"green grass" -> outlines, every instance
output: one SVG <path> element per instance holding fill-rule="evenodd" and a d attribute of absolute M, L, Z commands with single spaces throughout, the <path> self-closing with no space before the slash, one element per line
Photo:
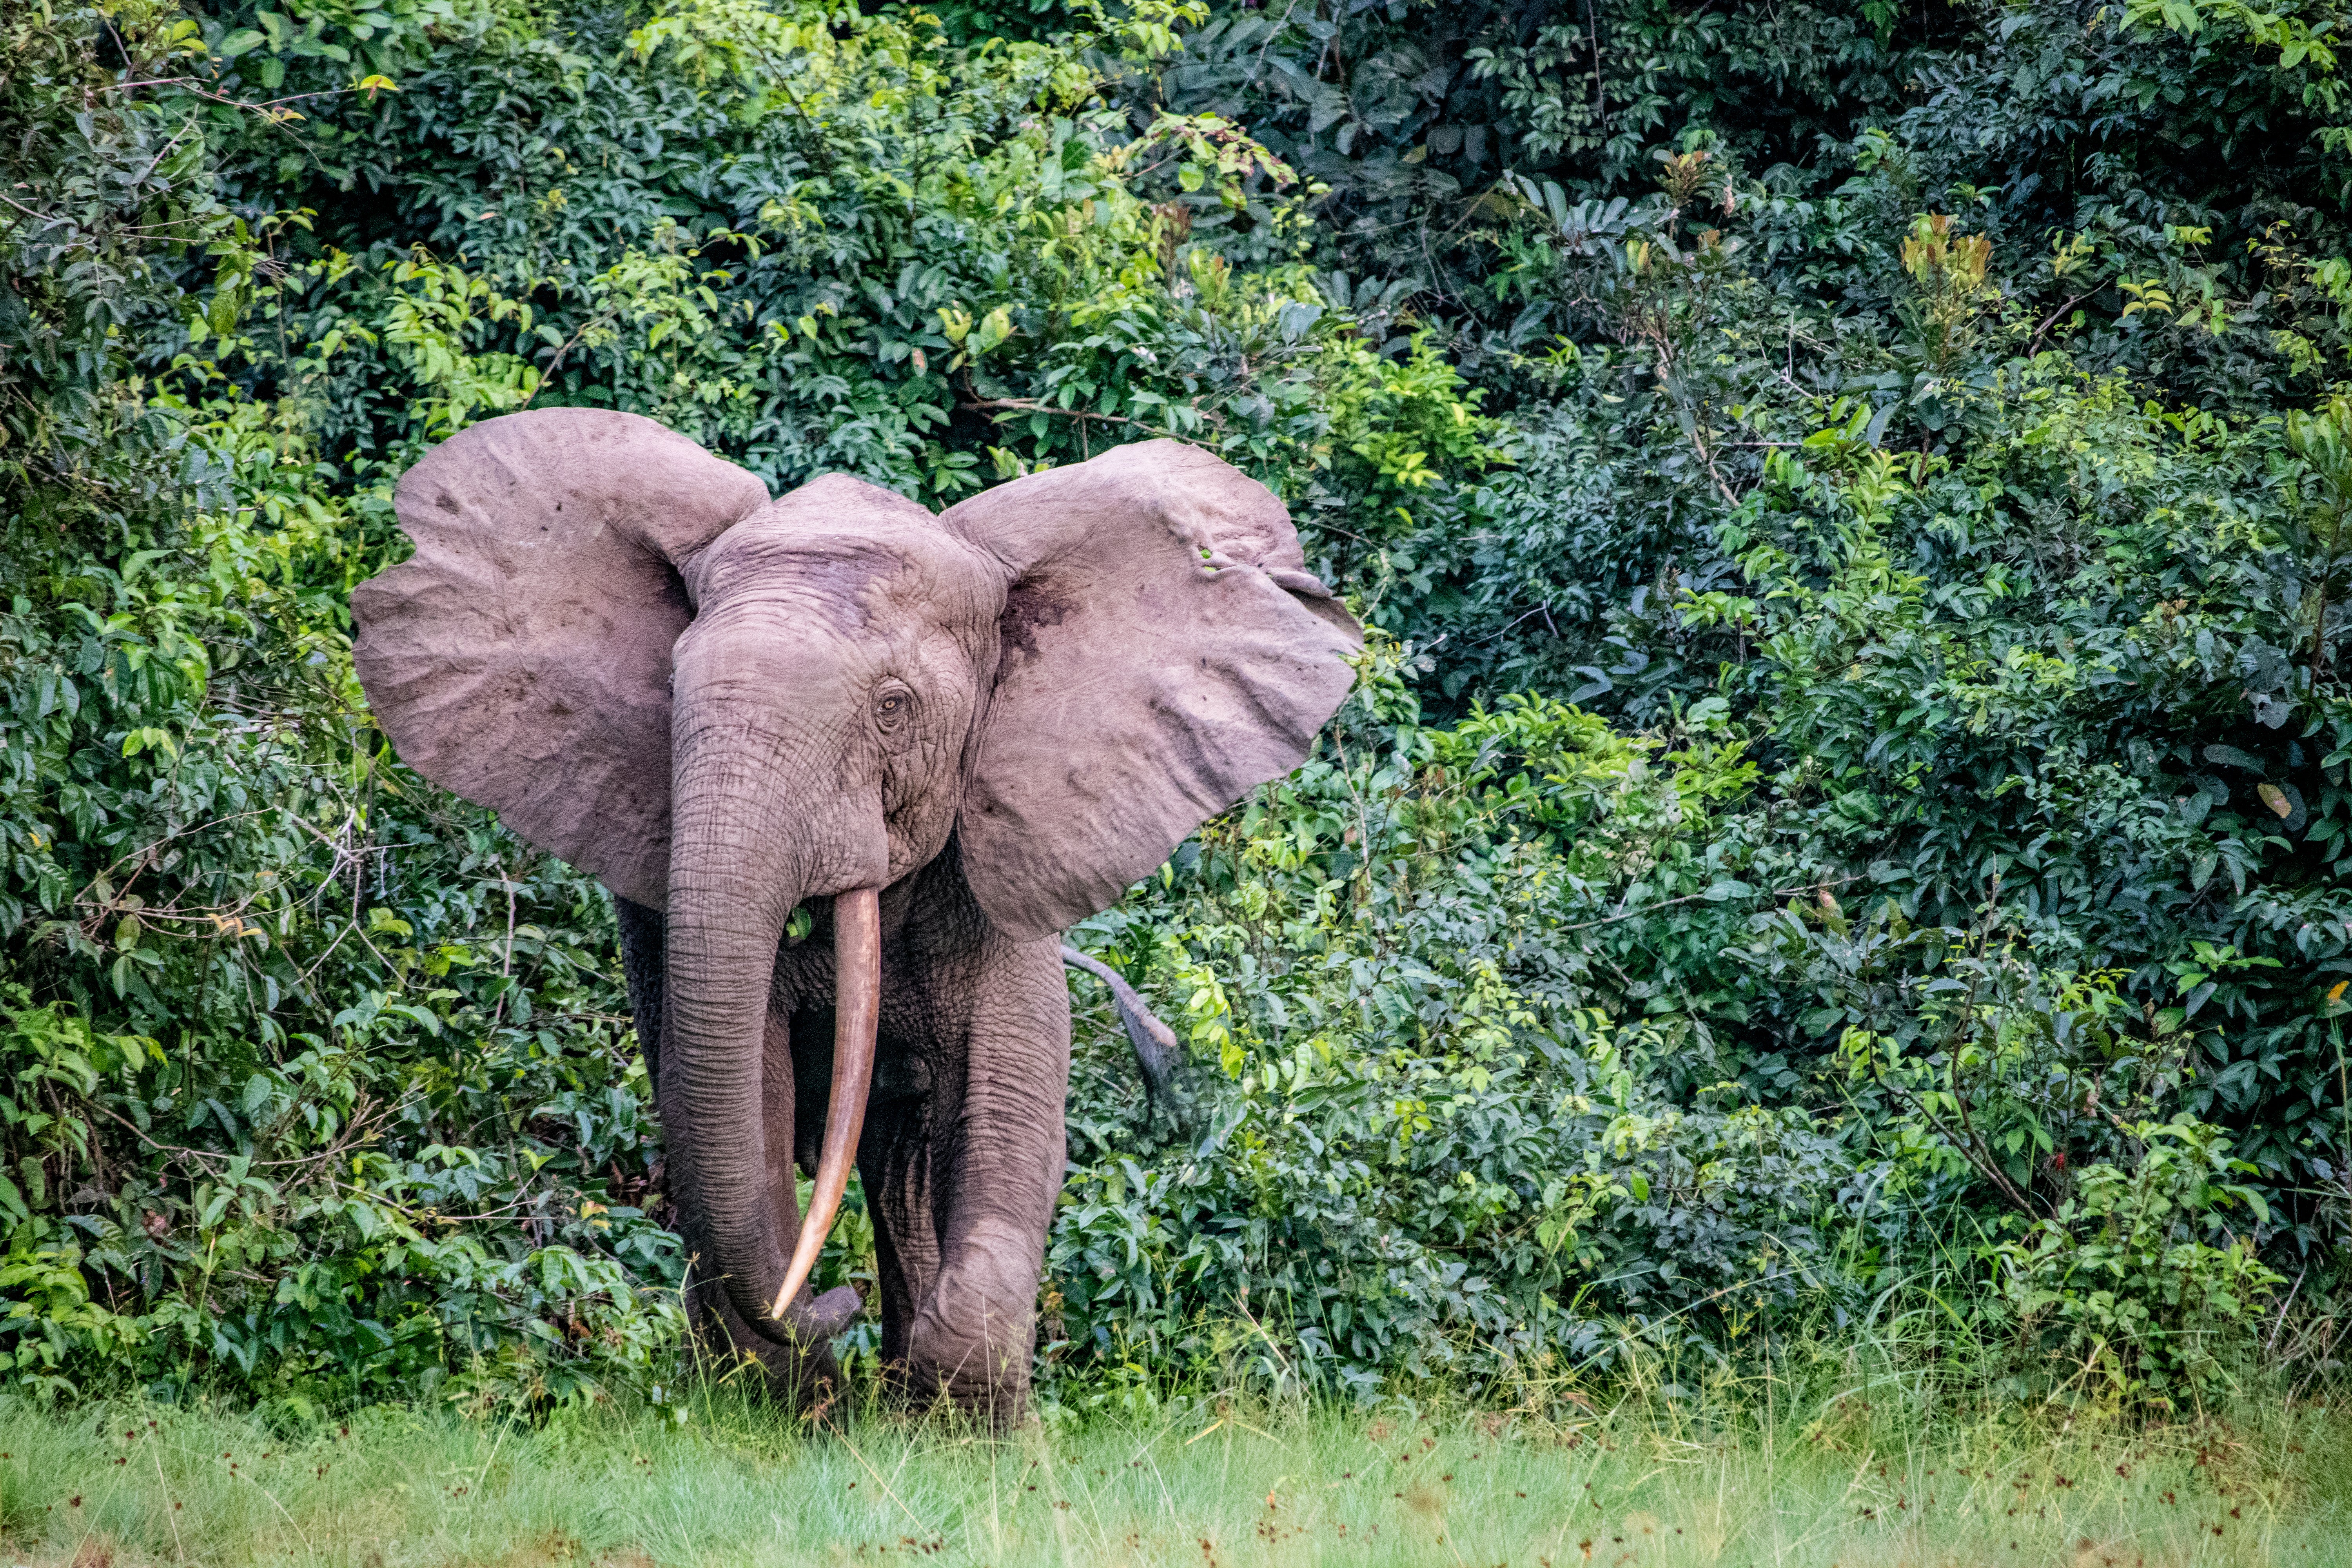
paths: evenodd
<path fill-rule="evenodd" d="M 1934 1568 L 1942 1564 L 2063 1564 L 2067 1568 L 2352 1563 L 2352 1420 L 2311 1405 L 2191 1425 L 2095 1428 L 1993 1413 L 1945 1421 L 1885 1415 L 1850 1396 L 1794 1415 L 1710 1420 L 1673 1403 L 1564 1423 L 1469 1415 L 1422 1420 L 1235 1406 L 990 1440 L 936 1423 L 871 1417 L 813 1434 L 751 1405 L 707 1394 L 685 1407 L 601 1410 L 529 1426 L 388 1408 L 290 1437 L 246 1415 L 113 1405 L 61 1414 L 0 1409 L 0 1564 L 844 1564 L 897 1559 L 952 1564 L 1412 1564 L 1662 1568 L 1681 1564 Z"/>

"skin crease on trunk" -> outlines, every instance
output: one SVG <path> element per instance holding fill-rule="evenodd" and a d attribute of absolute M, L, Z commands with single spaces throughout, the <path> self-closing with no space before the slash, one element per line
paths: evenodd
<path fill-rule="evenodd" d="M 854 1153 L 877 1237 L 884 1363 L 908 1401 L 947 1397 L 1000 1425 L 1025 1409 L 1042 1259 L 1063 1173 L 1070 1021 L 1059 934 L 1150 873 L 1201 821 L 1300 763 L 1349 689 L 1360 628 L 1305 565 L 1285 509 L 1264 487 L 1201 449 L 1154 440 L 994 487 L 941 514 L 846 476 L 824 476 L 772 500 L 756 478 L 646 418 L 608 410 L 545 409 L 491 419 L 452 437 L 404 475 L 394 505 L 417 554 L 354 590 L 355 659 L 378 721 L 418 773 L 497 811 L 509 830 L 600 878 L 614 894 L 631 997 L 667 1146 L 665 1183 L 689 1258 L 688 1293 L 705 1342 L 750 1356 L 806 1399 L 838 1381 L 827 1342 L 864 1305 L 846 1287 L 772 1310 L 799 1226 L 796 1170 L 818 1164 L 834 1089 L 856 1104 L 855 1071 L 834 1084 L 836 1014 L 836 906 L 873 911 L 879 952 L 872 1077 Z M 804 940 L 784 936 L 795 909 L 814 921 Z"/>

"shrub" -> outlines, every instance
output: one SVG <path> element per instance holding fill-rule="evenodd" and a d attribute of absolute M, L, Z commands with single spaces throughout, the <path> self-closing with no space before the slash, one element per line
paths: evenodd
<path fill-rule="evenodd" d="M 2257 1173 L 2252 1163 L 2230 1158 L 2228 1140 L 2182 1115 L 2164 1123 L 2136 1123 L 2127 1133 L 2138 1146 L 2137 1161 L 2088 1164 L 2074 1173 L 2075 1194 L 1994 1254 L 2006 1300 L 2018 1315 L 2022 1340 L 2041 1363 L 2033 1379 L 2058 1394 L 2126 1405 L 2200 1406 L 2243 1385 L 2266 1306 L 2285 1279 L 2263 1264 L 2246 1235 L 2231 1234 L 2234 1211 L 2258 1223 L 2267 1216 L 2262 1195 L 2242 1179 Z"/>

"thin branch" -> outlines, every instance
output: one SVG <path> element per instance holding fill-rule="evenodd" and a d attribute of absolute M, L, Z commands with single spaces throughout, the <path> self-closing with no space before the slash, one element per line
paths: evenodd
<path fill-rule="evenodd" d="M 2036 329 L 2029 342 L 2029 353 L 2032 353 L 2043 336 L 2061 316 L 2076 305 L 2100 292 L 2106 285 L 2103 283 L 2097 287 L 2071 298 L 2051 313 Z"/>
<path fill-rule="evenodd" d="M 194 95 L 229 107 L 257 111 L 275 121 L 278 106 L 365 90 L 373 95 L 376 88 L 362 89 L 356 85 L 295 94 L 260 102 L 240 99 L 196 85 L 196 79 L 183 77 L 118 84 L 98 89 L 102 91 L 145 86 L 166 85 L 179 86 Z"/>
<path fill-rule="evenodd" d="M 501 858 L 495 861 L 506 901 L 506 931 L 501 961 L 501 980 L 511 980 L 512 946 L 516 923 L 515 884 L 509 877 Z M 491 1023 L 491 1028 L 496 1029 L 502 1020 L 510 987 L 503 987 L 500 992 Z"/>
<path fill-rule="evenodd" d="M 247 1160 L 247 1170 L 279 1169 L 332 1163 L 352 1148 L 377 1136 L 374 1130 L 387 1113 L 389 1108 L 362 1106 L 360 1114 L 345 1123 L 341 1135 L 327 1148 L 309 1155 L 281 1160 Z M 128 1129 L 154 1151 L 226 1164 L 240 1157 L 233 1154 L 163 1143 L 106 1104 L 89 1100 L 88 1105 Z"/>
<path fill-rule="evenodd" d="M 100 879 L 110 879 L 129 862 L 147 858 L 154 851 L 177 839 L 204 832 L 238 821 L 266 815 L 278 808 L 271 807 L 238 813 L 178 828 L 120 857 L 83 887 L 72 901 L 77 904 L 88 902 L 86 896 Z"/>
<path fill-rule="evenodd" d="M 1097 420 L 1128 426 L 1176 438 L 1162 427 L 1127 416 L 1100 413 L 1090 410 L 1063 408 L 1032 399 L 1003 398 L 965 400 L 959 406 L 976 411 L 1001 410 L 1045 414 L 1084 420 Z"/>
<path fill-rule="evenodd" d="M 2299 1292 L 2309 1268 L 2309 1263 L 2306 1259 L 2287 1296 L 2282 1304 L 2276 1323 L 2265 1345 L 2265 1354 L 2274 1351 L 2279 1335 L 2283 1331 L 2293 1302 Z"/>
<path fill-rule="evenodd" d="M 1701 892 L 1678 897 L 1601 919 L 1554 929 L 1560 933 L 1578 931 L 1617 923 L 1678 905 L 1710 899 L 1712 892 Z M 1863 873 L 1855 873 L 1831 881 L 1810 883 L 1798 887 L 1774 889 L 1766 894 L 1750 896 L 1767 898 L 1788 897 L 1819 889 L 1840 886 L 1860 879 Z"/>

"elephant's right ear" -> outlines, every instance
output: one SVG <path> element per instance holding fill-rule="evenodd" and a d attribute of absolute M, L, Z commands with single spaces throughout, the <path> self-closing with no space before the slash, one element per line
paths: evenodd
<path fill-rule="evenodd" d="M 649 908 L 666 905 L 669 830 L 671 647 L 693 616 L 677 565 L 769 498 L 758 479 L 649 419 L 612 410 L 561 409 L 512 414 L 469 427 L 433 450 L 404 475 L 394 494 L 396 516 L 417 547 L 414 558 L 360 585 L 352 594 L 356 666 L 378 721 L 406 763 L 429 779 L 496 812 L 522 838 L 596 876 L 616 893 Z"/>

